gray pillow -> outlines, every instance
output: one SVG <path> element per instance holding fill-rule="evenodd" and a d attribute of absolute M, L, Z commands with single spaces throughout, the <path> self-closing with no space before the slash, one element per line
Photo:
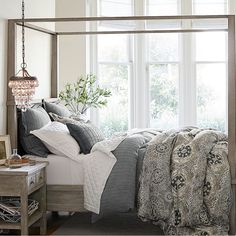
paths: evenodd
<path fill-rule="evenodd" d="M 54 113 L 60 116 L 65 117 L 69 117 L 73 114 L 68 110 L 68 108 L 61 104 L 51 103 L 44 101 L 44 107 L 48 114 L 49 112 Z"/>
<path fill-rule="evenodd" d="M 46 111 L 41 107 L 36 107 L 38 108 L 30 108 L 25 112 L 21 112 L 20 121 L 19 131 L 20 133 L 20 142 L 24 150 L 27 154 L 35 155 L 43 157 L 47 157 L 49 153 L 48 149 L 45 146 L 38 138 L 31 134 L 30 135 L 30 131 L 42 128 L 44 126 L 50 122 L 50 118 Z"/>
<path fill-rule="evenodd" d="M 104 140 L 104 137 L 101 131 L 95 126 L 90 122 L 84 123 L 86 122 L 78 122 L 77 124 L 67 123 L 66 124 L 69 130 L 71 135 L 78 143 L 80 147 L 82 153 L 86 154 L 90 153 L 91 149 L 92 149 L 93 145 L 100 141 Z"/>

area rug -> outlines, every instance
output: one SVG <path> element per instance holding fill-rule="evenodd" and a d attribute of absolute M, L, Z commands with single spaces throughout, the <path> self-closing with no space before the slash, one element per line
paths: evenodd
<path fill-rule="evenodd" d="M 135 213 L 124 213 L 110 216 L 99 220 L 95 223 L 91 223 L 91 217 L 90 213 L 76 213 L 72 216 L 53 233 L 53 235 L 163 235 L 163 233 L 157 226 L 147 222 L 143 222 L 137 217 Z"/>

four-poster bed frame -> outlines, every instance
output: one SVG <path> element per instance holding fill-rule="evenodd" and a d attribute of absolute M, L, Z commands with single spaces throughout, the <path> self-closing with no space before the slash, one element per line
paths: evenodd
<path fill-rule="evenodd" d="M 61 35 L 87 35 L 110 34 L 127 34 L 150 33 L 185 33 L 200 32 L 223 31 L 228 32 L 228 157 L 231 169 L 232 186 L 233 196 L 233 204 L 231 212 L 230 225 L 230 234 L 236 234 L 236 205 L 235 201 L 236 197 L 236 86 L 235 63 L 235 15 L 218 15 L 210 16 L 202 15 L 200 16 L 194 15 L 189 16 L 185 15 L 186 16 L 139 16 L 117 17 L 92 17 L 70 18 L 45 18 L 25 19 L 25 27 L 34 30 L 51 35 L 52 50 L 51 55 L 51 97 L 56 98 L 58 94 L 58 37 Z M 201 28 L 177 29 L 134 30 L 112 31 L 101 31 L 67 32 L 57 32 L 39 27 L 29 23 L 48 22 L 85 22 L 112 21 L 166 20 L 197 20 L 199 19 L 224 19 L 228 21 L 228 27 L 223 29 L 207 29 Z M 47 191 L 48 194 L 47 209 L 53 211 L 65 210 L 66 211 L 83 211 L 83 186 L 76 186 L 54 185 L 52 186 L 48 186 Z M 22 19 L 12 19 L 8 21 L 8 52 L 7 81 L 15 74 L 16 64 L 16 27 L 22 23 Z M 7 93 L 7 131 L 11 138 L 11 143 L 13 148 L 17 147 L 17 111 L 10 88 L 8 86 Z M 38 103 L 38 101 L 33 101 L 33 103 Z M 60 194 L 56 198 L 55 194 Z"/>

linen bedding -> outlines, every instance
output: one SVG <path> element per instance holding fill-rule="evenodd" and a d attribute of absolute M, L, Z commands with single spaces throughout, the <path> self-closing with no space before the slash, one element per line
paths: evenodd
<path fill-rule="evenodd" d="M 117 212 L 125 212 L 135 207 L 138 201 L 138 216 L 144 220 L 150 220 L 160 225 L 166 234 L 226 234 L 229 227 L 229 214 L 231 199 L 231 189 L 229 165 L 227 159 L 227 136 L 217 131 L 192 128 L 183 130 L 163 132 L 151 130 L 136 130 L 109 140 L 104 140 L 95 144 L 89 154 L 79 154 L 80 147 L 74 141 L 76 148 L 76 155 L 70 155 L 73 148 L 63 149 L 66 143 L 61 143 L 60 147 L 66 156 L 83 166 L 84 207 L 90 211 L 96 213 L 98 218 L 106 214 Z M 38 129 L 43 130 L 45 136 L 45 130 L 39 125 Z M 46 126 L 54 127 L 53 122 Z M 45 142 L 45 138 L 40 137 L 41 141 Z M 28 134 L 32 130 L 27 127 Z M 70 131 L 66 130 L 68 137 Z M 39 115 L 34 112 L 38 119 Z M 50 142 L 51 146 L 54 142 Z"/>
<path fill-rule="evenodd" d="M 85 155 L 83 159 L 84 177 L 84 207 L 88 210 L 101 215 L 113 212 L 125 212 L 134 207 L 135 196 L 136 176 L 136 167 L 138 159 L 138 151 L 144 144 L 148 142 L 155 132 L 156 131 L 147 131 L 143 132 L 139 130 L 123 136 L 119 136 L 110 140 L 106 140 L 96 143 L 93 147 L 90 154 Z"/>
<path fill-rule="evenodd" d="M 178 132 L 174 131 L 164 132 L 156 136 L 149 145 L 143 163 L 142 171 L 140 178 L 138 216 L 145 220 L 151 220 L 161 226 L 165 234 L 193 235 L 222 235 L 227 234 L 229 227 L 229 216 L 231 200 L 231 192 L 230 171 L 227 156 L 228 151 L 226 135 L 220 132 L 210 130 L 191 129 Z"/>
<path fill-rule="evenodd" d="M 212 130 L 188 129 L 179 131 L 158 132 L 156 136 L 150 142 L 150 136 L 146 137 L 142 134 L 134 134 L 124 138 L 120 144 L 112 152 L 116 161 L 100 197 L 100 202 L 99 215 L 93 218 L 96 219 L 103 215 L 114 212 L 125 212 L 135 207 L 136 197 L 134 196 L 138 193 L 138 216 L 145 221 L 149 220 L 161 226 L 165 234 L 194 235 L 204 235 L 227 234 L 229 227 L 229 215 L 231 200 L 231 186 L 229 165 L 227 159 L 227 138 L 225 134 Z"/>
<path fill-rule="evenodd" d="M 82 163 L 75 162 L 73 159 L 63 156 L 61 156 L 53 154 L 49 154 L 46 159 L 46 160 L 49 164 L 46 169 L 46 184 L 49 185 L 83 185 L 84 182 L 83 177 L 83 168 Z M 45 161 L 45 158 L 29 155 L 30 158 L 36 161 L 41 161 L 39 162 Z"/>
<path fill-rule="evenodd" d="M 135 134 L 125 138 L 113 152 L 116 159 L 117 160 L 106 183 L 104 190 L 102 194 L 101 199 L 99 215 L 93 215 L 93 221 L 100 218 L 104 215 L 115 212 L 126 212 L 130 210 L 135 208 L 135 201 L 137 192 L 135 187 L 137 184 L 136 168 L 138 160 L 141 160 L 138 150 L 146 144 L 150 139 L 141 134 Z"/>

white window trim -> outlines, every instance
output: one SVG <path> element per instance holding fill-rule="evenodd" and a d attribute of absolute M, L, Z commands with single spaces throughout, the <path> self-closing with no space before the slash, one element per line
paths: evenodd
<path fill-rule="evenodd" d="M 87 42 L 86 45 L 87 46 L 86 50 L 88 55 L 90 55 L 87 58 L 87 63 L 86 73 L 89 74 L 98 74 L 97 61 L 97 36 L 95 35 L 91 35 L 93 36 L 87 36 L 86 38 Z M 87 0 L 87 5 L 86 13 L 90 16 L 98 16 L 98 1 L 96 0 Z M 91 108 L 88 112 L 90 114 L 88 114 L 91 121 L 97 126 L 99 125 L 99 117 L 98 113 L 96 109 Z M 88 22 L 86 26 L 91 31 L 96 31 L 97 29 L 97 22 Z"/>
<path fill-rule="evenodd" d="M 236 1 L 234 0 L 229 0 L 228 5 L 228 10 L 229 14 L 235 15 L 236 9 Z"/>

